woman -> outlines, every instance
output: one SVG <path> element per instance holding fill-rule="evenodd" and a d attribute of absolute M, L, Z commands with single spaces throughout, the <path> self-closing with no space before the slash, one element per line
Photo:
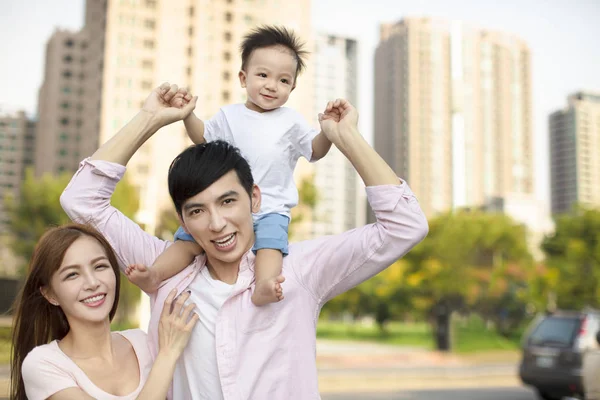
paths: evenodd
<path fill-rule="evenodd" d="M 13 351 L 11 363 L 11 399 L 23 400 L 53 399 L 166 399 L 176 362 L 187 344 L 192 329 L 199 318 L 193 311 L 195 304 L 182 307 L 190 293 L 184 293 L 175 301 L 176 291 L 171 292 L 165 303 L 159 327 L 159 352 L 153 364 L 144 332 L 138 329 L 116 332 L 110 332 L 110 323 L 117 309 L 120 283 L 120 275 L 115 254 L 106 239 L 94 229 L 86 225 L 70 224 L 49 230 L 39 241 L 32 257 L 27 278 L 17 303 L 13 333 Z"/>

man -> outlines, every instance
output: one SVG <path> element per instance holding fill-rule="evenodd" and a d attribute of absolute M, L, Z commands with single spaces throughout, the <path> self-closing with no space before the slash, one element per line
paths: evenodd
<path fill-rule="evenodd" d="M 158 350 L 157 326 L 162 304 L 171 289 L 191 291 L 190 301 L 196 303 L 200 318 L 187 348 L 178 363 L 173 382 L 173 399 L 319 399 L 316 360 L 316 326 L 320 310 L 325 302 L 377 274 L 405 254 L 426 236 L 429 227 L 416 199 L 408 187 L 364 140 L 357 129 L 358 113 L 346 100 L 338 100 L 329 103 L 324 114 L 319 116 L 322 132 L 348 158 L 367 186 L 368 199 L 377 219 L 376 223 L 338 235 L 291 245 L 283 265 L 285 301 L 255 307 L 251 301 L 254 273 L 252 213 L 260 208 L 260 188 L 254 185 L 248 165 L 235 148 L 221 141 L 190 147 L 175 159 L 169 172 L 169 189 L 184 228 L 206 252 L 180 273 L 164 283 L 151 300 L 152 313 L 148 332 L 153 354 Z M 181 94 L 175 85 L 164 84 L 150 94 L 139 114 L 91 157 L 84 161 L 61 197 L 61 204 L 71 219 L 89 221 L 103 232 L 115 249 L 123 269 L 130 264 L 151 265 L 159 254 L 171 244 L 149 235 L 110 205 L 110 198 L 130 159 L 138 148 L 161 127 L 186 117 L 195 106 L 196 98 L 179 108 L 171 106 Z"/>

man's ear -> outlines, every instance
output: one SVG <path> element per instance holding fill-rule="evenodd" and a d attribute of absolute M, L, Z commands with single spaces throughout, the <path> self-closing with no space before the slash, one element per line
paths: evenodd
<path fill-rule="evenodd" d="M 240 82 L 242 88 L 246 88 L 246 83 L 247 77 L 245 72 L 246 71 L 240 70 L 238 74 L 238 75 Z"/>
<path fill-rule="evenodd" d="M 40 292 L 45 299 L 51 304 L 55 306 L 59 306 L 59 304 L 57 300 L 56 300 L 51 292 L 46 286 L 43 286 L 39 288 Z"/>
<path fill-rule="evenodd" d="M 260 211 L 261 201 L 261 194 L 260 189 L 258 185 L 254 184 L 252 189 L 251 202 L 251 208 L 253 213 L 256 213 Z"/>
<path fill-rule="evenodd" d="M 189 231 L 188 231 L 184 222 L 181 214 L 177 213 L 177 217 L 180 224 L 180 225 L 184 231 L 188 234 L 189 234 Z"/>

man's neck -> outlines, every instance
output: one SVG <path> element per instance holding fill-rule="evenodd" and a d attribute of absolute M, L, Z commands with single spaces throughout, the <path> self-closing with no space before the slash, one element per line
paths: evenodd
<path fill-rule="evenodd" d="M 233 263 L 224 263 L 219 261 L 208 259 L 206 265 L 210 274 L 213 279 L 218 280 L 231 285 L 236 284 L 238 276 L 241 262 L 241 259 Z"/>

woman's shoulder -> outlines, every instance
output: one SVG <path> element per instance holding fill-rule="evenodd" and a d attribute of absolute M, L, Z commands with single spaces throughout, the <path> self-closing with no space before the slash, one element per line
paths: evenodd
<path fill-rule="evenodd" d="M 130 341 L 135 343 L 137 344 L 138 343 L 147 341 L 147 335 L 143 330 L 139 329 L 127 329 L 129 330 L 117 331 L 112 332 L 115 333 L 119 334 L 123 336 Z"/>
<path fill-rule="evenodd" d="M 21 367 L 23 379 L 29 381 L 43 379 L 48 376 L 53 376 L 62 375 L 69 376 L 73 374 L 73 363 L 59 348 L 56 341 L 47 344 L 38 346 L 31 350 L 24 359 Z"/>
<path fill-rule="evenodd" d="M 59 348 L 56 341 L 53 341 L 47 344 L 37 346 L 30 351 L 27 355 L 23 361 L 23 369 L 27 365 L 35 366 L 36 364 L 51 361 L 56 361 L 61 359 L 65 356 Z"/>

